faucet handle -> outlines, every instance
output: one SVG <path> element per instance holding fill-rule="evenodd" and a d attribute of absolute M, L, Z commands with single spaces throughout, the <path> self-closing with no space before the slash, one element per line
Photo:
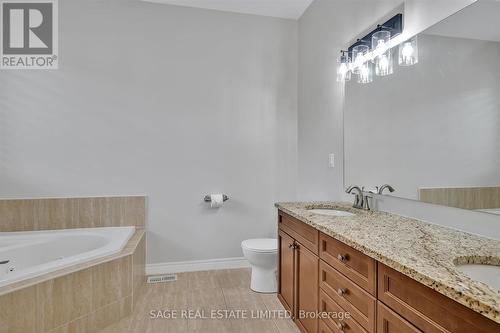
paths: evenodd
<path fill-rule="evenodd" d="M 370 209 L 371 211 L 370 203 L 370 199 L 374 198 L 373 197 L 372 194 L 377 194 L 378 192 L 378 187 L 376 186 L 373 188 L 365 188 L 363 185 L 362 190 L 363 194 L 363 203 L 362 208 L 369 211 Z"/>

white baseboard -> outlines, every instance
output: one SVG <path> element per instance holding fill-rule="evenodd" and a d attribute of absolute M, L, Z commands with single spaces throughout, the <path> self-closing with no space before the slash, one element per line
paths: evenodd
<path fill-rule="evenodd" d="M 243 257 L 238 257 L 234 258 L 228 258 L 216 259 L 202 260 L 179 262 L 158 263 L 146 265 L 146 275 L 154 275 L 174 273 L 189 272 L 211 270 L 243 268 L 250 267 L 248 261 Z"/>

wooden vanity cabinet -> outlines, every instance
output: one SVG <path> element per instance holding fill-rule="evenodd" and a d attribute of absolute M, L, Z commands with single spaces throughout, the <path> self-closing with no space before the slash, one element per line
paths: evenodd
<path fill-rule="evenodd" d="M 278 219 L 278 256 L 279 260 L 278 265 L 279 269 L 278 276 L 278 297 L 286 310 L 290 311 L 295 322 L 301 331 L 305 333 L 314 333 L 318 332 L 318 320 L 316 315 L 310 316 L 318 311 L 318 273 L 319 261 L 317 244 L 319 240 L 319 232 L 313 228 L 285 214 L 280 212 Z"/>
<path fill-rule="evenodd" d="M 345 244 L 280 211 L 279 212 L 278 228 L 279 248 L 279 272 L 278 297 L 285 308 L 291 312 L 298 327 L 303 333 L 346 333 L 350 332 L 357 333 L 500 333 L 500 324 L 495 322 L 393 269 L 375 260 Z M 316 313 L 326 312 L 330 313 L 347 312 L 351 317 L 340 320 L 333 318 L 309 319 L 299 316 L 301 311 Z"/>

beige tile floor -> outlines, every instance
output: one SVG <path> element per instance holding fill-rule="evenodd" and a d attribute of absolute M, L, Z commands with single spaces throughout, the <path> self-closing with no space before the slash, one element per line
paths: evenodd
<path fill-rule="evenodd" d="M 184 273 L 178 274 L 178 281 L 159 284 L 145 284 L 139 297 L 137 305 L 132 315 L 107 328 L 99 333 L 193 333 L 197 332 L 204 333 L 246 332 L 251 333 L 298 333 L 299 331 L 290 319 L 282 318 L 252 319 L 251 316 L 259 311 L 274 311 L 283 309 L 275 294 L 261 294 L 253 292 L 249 289 L 250 269 L 236 269 L 234 270 L 225 270 Z M 247 318 L 239 318 L 218 319 L 182 318 L 182 310 L 194 310 L 196 315 L 204 311 L 205 316 L 210 316 L 212 310 L 227 310 L 234 315 L 238 311 L 245 311 Z M 162 313 L 172 313 L 176 310 L 178 318 L 174 319 L 150 318 L 150 310 L 158 317 L 158 310 Z M 266 312 L 276 314 L 277 312 Z"/>

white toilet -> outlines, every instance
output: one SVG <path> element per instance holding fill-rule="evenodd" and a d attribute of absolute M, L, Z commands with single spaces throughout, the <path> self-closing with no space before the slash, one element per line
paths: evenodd
<path fill-rule="evenodd" d="M 249 262 L 252 270 L 251 275 L 251 283 L 250 288 L 254 291 L 264 293 L 273 293 L 277 291 L 277 279 L 276 275 L 277 269 L 277 239 L 250 239 L 242 242 L 241 244 L 244 256 Z"/>

